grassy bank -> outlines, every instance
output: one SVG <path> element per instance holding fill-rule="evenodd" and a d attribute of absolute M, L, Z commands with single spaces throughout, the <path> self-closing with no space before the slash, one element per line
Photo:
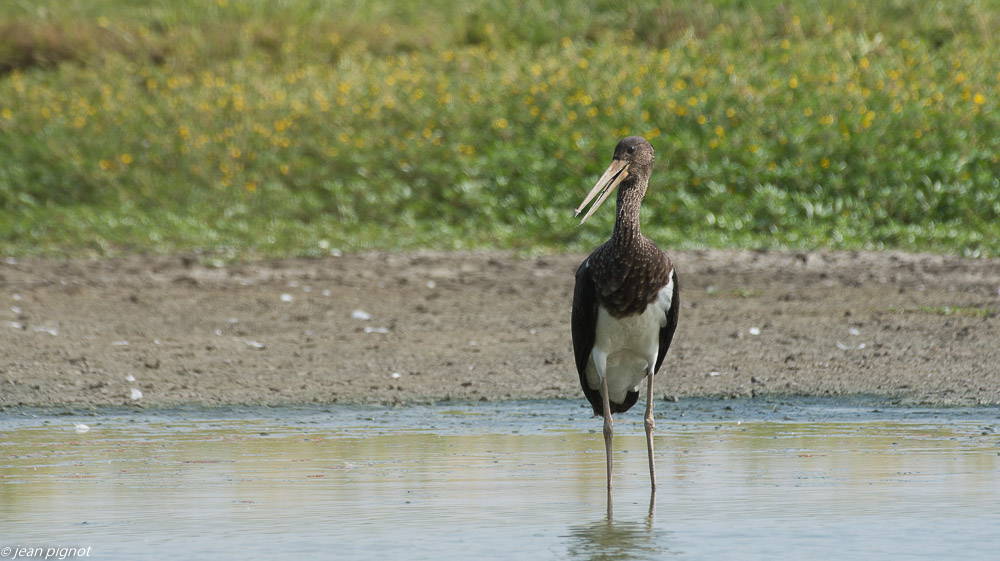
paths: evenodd
<path fill-rule="evenodd" d="M 1000 26 L 1000 7 L 988 2 L 914 3 L 823 1 L 796 3 L 644 3 L 628 9 L 607 1 L 508 4 L 492 0 L 432 2 L 427 10 L 408 2 L 252 1 L 172 2 L 143 7 L 121 0 L 78 2 L 20 0 L 0 7 L 0 253 L 13 255 L 191 251 L 241 255 L 323 254 L 333 248 L 589 248 L 607 236 L 613 212 L 600 212 L 592 225 L 577 229 L 571 212 L 607 164 L 617 138 L 638 133 L 652 140 L 659 157 L 642 219 L 645 233 L 669 246 L 889 248 L 1000 255 L 1000 47 L 990 37 Z"/>

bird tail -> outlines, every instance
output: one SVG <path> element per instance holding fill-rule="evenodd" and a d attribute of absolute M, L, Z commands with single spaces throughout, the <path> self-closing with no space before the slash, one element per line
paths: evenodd
<path fill-rule="evenodd" d="M 639 391 L 628 391 L 623 402 L 610 401 L 610 409 L 612 414 L 617 414 L 626 412 L 637 403 L 639 395 Z M 601 396 L 599 390 L 594 390 L 589 388 L 585 388 L 585 393 L 588 400 L 592 406 L 595 415 L 603 417 L 603 405 Z"/>

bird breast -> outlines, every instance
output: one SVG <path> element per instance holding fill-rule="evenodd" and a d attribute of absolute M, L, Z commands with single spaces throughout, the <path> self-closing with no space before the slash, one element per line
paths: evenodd
<path fill-rule="evenodd" d="M 598 367 L 601 363 L 608 379 L 609 399 L 620 404 L 629 391 L 636 391 L 657 358 L 660 330 L 667 324 L 667 311 L 671 308 L 673 289 L 672 280 L 658 292 L 656 300 L 650 303 L 642 313 L 618 318 L 613 317 L 601 304 L 598 308 L 594 347 L 591 358 L 588 362 L 587 377 L 588 385 L 595 389 L 600 387 L 600 377 Z"/>

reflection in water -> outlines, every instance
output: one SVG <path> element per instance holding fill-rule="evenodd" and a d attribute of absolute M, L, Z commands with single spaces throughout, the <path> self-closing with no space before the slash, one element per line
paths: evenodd
<path fill-rule="evenodd" d="M 652 490 L 649 500 L 648 514 L 643 521 L 615 520 L 613 514 L 613 505 L 612 494 L 608 492 L 607 516 L 593 523 L 570 527 L 567 550 L 571 559 L 601 561 L 624 561 L 654 559 L 659 559 L 671 552 L 667 545 L 670 537 L 664 532 L 657 532 L 654 528 L 655 505 L 656 493 Z"/>
<path fill-rule="evenodd" d="M 939 410 L 912 421 L 863 417 L 858 421 L 791 421 L 758 419 L 726 420 L 736 412 L 716 406 L 699 419 L 657 423 L 664 429 L 657 438 L 658 492 L 649 494 L 642 422 L 620 422 L 622 445 L 614 460 L 620 476 L 612 502 L 607 495 L 602 434 L 588 431 L 592 420 L 575 402 L 547 406 L 506 404 L 366 410 L 337 407 L 322 411 L 252 410 L 250 414 L 193 418 L 156 412 L 86 417 L 0 416 L 0 547 L 57 545 L 93 548 L 94 559 L 195 558 L 238 560 L 268 556 L 276 558 L 495 559 L 553 557 L 575 559 L 656 559 L 679 554 L 701 559 L 995 558 L 1000 546 L 1000 435 L 997 410 Z M 78 421 L 92 427 L 85 435 L 74 431 Z M 985 411 L 970 419 L 961 418 L 970 411 Z"/>
<path fill-rule="evenodd" d="M 614 501 L 612 489 L 608 489 L 606 501 L 606 519 L 609 523 L 613 521 L 614 517 Z M 650 491 L 649 504 L 647 521 L 651 528 L 655 515 L 656 495 L 656 489 L 652 488 Z"/>

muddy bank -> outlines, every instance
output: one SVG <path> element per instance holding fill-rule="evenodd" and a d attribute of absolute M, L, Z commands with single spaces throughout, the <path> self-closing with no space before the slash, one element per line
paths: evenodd
<path fill-rule="evenodd" d="M 107 261 L 5 260 L 0 272 L 0 406 L 88 405 L 267 404 L 350 402 L 423 402 L 447 398 L 479 400 L 581 397 L 572 357 L 569 327 L 573 274 L 583 254 L 524 259 L 501 253 L 356 253 L 316 260 L 293 259 L 209 268 L 188 257 L 136 257 Z M 656 395 L 668 399 L 703 396 L 875 394 L 912 403 L 945 404 L 1000 403 L 1000 260 L 969 260 L 945 256 L 890 253 L 709 251 L 673 252 L 679 270 L 683 305 L 675 342 L 656 382 Z"/>

